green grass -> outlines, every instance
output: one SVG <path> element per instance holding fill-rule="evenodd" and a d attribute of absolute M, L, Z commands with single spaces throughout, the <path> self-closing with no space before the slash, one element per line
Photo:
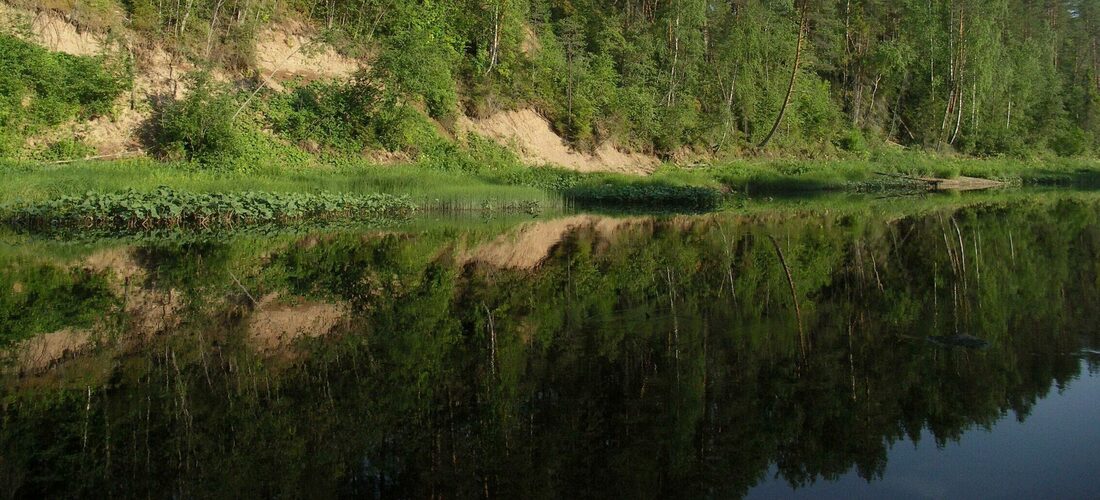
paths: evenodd
<path fill-rule="evenodd" d="M 187 163 L 161 163 L 145 159 L 97 162 L 92 161 L 58 165 L 43 165 L 26 162 L 0 162 L 0 174 L 5 180 L 0 186 L 0 204 L 40 202 L 91 191 L 110 192 L 132 189 L 146 193 L 162 186 L 195 193 L 219 193 L 249 191 L 284 193 L 307 193 L 324 192 L 354 194 L 382 193 L 407 196 L 422 209 L 477 209 L 488 203 L 498 206 L 535 202 L 545 207 L 561 206 L 561 198 L 540 188 L 494 183 L 466 173 L 428 170 L 412 166 L 383 167 L 360 164 L 311 168 L 289 168 L 267 167 L 251 172 L 221 172 L 204 170 Z"/>
<path fill-rule="evenodd" d="M 722 194 L 716 187 L 674 183 L 664 179 L 641 181 L 630 179 L 605 178 L 584 182 L 565 191 L 565 197 L 579 207 L 587 207 L 658 208 L 694 211 L 708 211 L 717 208 L 721 204 Z"/>
<path fill-rule="evenodd" d="M 700 169 L 699 175 L 708 175 L 732 190 L 752 194 L 783 194 L 828 191 L 870 191 L 889 190 L 900 187 L 920 187 L 920 184 L 904 180 L 910 177 L 951 178 L 965 176 L 999 180 L 1011 185 L 1039 186 L 1054 185 L 1089 187 L 1100 186 L 1100 161 L 1091 159 L 1055 158 L 1030 160 L 1009 158 L 974 158 L 946 157 L 914 152 L 886 152 L 877 154 L 866 160 L 739 160 Z"/>
<path fill-rule="evenodd" d="M 513 161 L 478 162 L 468 157 L 439 156 L 413 165 L 379 166 L 360 160 L 321 159 L 308 166 L 259 165 L 246 171 L 209 170 L 194 162 L 159 162 L 148 159 L 76 162 L 62 165 L 0 160 L 0 211 L 12 211 L 15 207 L 45 203 L 89 192 L 114 193 L 129 190 L 147 194 L 162 187 L 195 194 L 260 192 L 269 193 L 326 193 L 357 196 L 379 193 L 404 196 L 421 211 L 472 212 L 517 212 L 558 211 L 565 206 L 665 210 L 711 210 L 724 203 L 743 204 L 746 197 L 791 195 L 801 197 L 814 193 L 839 192 L 894 192 L 921 186 L 905 177 L 948 177 L 960 175 L 997 179 L 1024 186 L 1100 186 L 1100 161 L 1081 159 L 1050 159 L 1042 160 L 941 158 L 919 153 L 897 152 L 875 155 L 866 160 L 740 160 L 706 167 L 688 168 L 665 165 L 648 177 L 603 173 L 585 174 L 554 168 L 530 168 Z"/>

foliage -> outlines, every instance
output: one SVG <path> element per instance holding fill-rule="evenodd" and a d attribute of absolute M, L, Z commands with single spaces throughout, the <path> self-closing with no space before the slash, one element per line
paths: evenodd
<path fill-rule="evenodd" d="M 253 114 L 247 111 L 250 95 L 243 95 L 227 85 L 213 81 L 209 73 L 198 72 L 187 75 L 188 92 L 183 98 L 166 103 L 156 114 L 152 130 L 154 150 L 163 161 L 188 161 L 209 169 L 247 172 L 279 165 L 296 165 L 310 162 L 308 155 L 300 149 L 280 143 L 278 139 L 261 130 Z"/>
<path fill-rule="evenodd" d="M 402 0 L 304 1 L 303 9 L 359 46 L 377 43 L 381 50 L 376 78 L 398 97 L 424 103 L 430 116 L 446 116 L 459 98 L 475 113 L 488 113 L 502 106 L 536 106 L 571 143 L 584 150 L 611 138 L 640 149 L 671 155 L 685 145 L 736 151 L 756 143 L 766 134 L 783 104 L 799 38 L 799 12 L 791 2 L 688 0 L 650 6 L 635 3 L 474 0 L 414 5 Z M 807 3 L 803 48 L 792 98 L 775 143 L 777 148 L 795 154 L 828 155 L 839 149 L 864 154 L 859 137 L 975 154 L 1084 153 L 1095 142 L 1100 106 L 1095 79 L 1100 63 L 1078 57 L 1079 47 L 1092 47 L 1100 37 L 1100 9 L 1075 3 L 1047 7 L 1025 0 L 860 1 Z"/>
<path fill-rule="evenodd" d="M 244 143 L 243 133 L 234 122 L 239 106 L 227 88 L 215 84 L 207 73 L 196 73 L 191 76 L 188 82 L 190 89 L 184 98 L 170 103 L 160 111 L 155 123 L 155 143 L 161 156 L 168 160 L 193 160 L 200 163 L 211 164 L 231 161 L 242 154 Z"/>
<path fill-rule="evenodd" d="M 505 108 L 536 107 L 576 149 L 591 150 L 608 141 L 670 159 L 687 149 L 732 156 L 755 147 L 781 113 L 794 75 L 792 92 L 772 147 L 786 155 L 804 157 L 863 157 L 878 144 L 896 143 L 919 149 L 982 156 L 1084 156 L 1095 152 L 1100 135 L 1100 60 L 1080 50 L 1100 44 L 1100 9 L 1087 2 L 1042 3 L 1029 0 L 861 0 L 806 3 L 804 32 L 796 2 L 689 0 L 653 4 L 632 2 L 548 2 L 544 0 L 293 0 L 287 4 L 238 0 L 168 4 L 140 0 L 125 0 L 126 24 L 147 42 L 169 44 L 184 58 L 255 80 L 255 36 L 272 23 L 307 15 L 325 30 L 320 36 L 348 54 L 371 59 L 370 68 L 350 83 L 311 83 L 270 97 L 262 123 L 251 112 L 235 113 L 244 96 L 210 86 L 198 86 L 199 95 L 169 106 L 154 143 L 161 155 L 236 169 L 269 160 L 300 161 L 290 150 L 254 131 L 267 125 L 299 145 L 345 155 L 380 147 L 417 156 L 426 153 L 438 168 L 448 135 L 435 133 L 432 118 L 449 130 L 459 114 L 487 115 Z M 7 36 L 2 40 L 5 79 L 0 88 L 0 156 L 13 156 L 23 138 L 68 119 L 103 114 L 129 80 L 123 65 L 106 60 L 52 54 Z"/>
<path fill-rule="evenodd" d="M 153 192 L 143 193 L 132 190 L 119 193 L 87 193 L 82 196 L 64 196 L 51 201 L 15 208 L 7 218 L 6 223 L 20 229 L 55 230 L 60 228 L 142 230 L 157 228 L 193 228 L 202 229 L 260 224 L 283 223 L 302 220 L 363 219 L 404 216 L 416 208 L 406 197 L 381 194 L 367 195 L 243 192 L 198 194 L 161 188 Z"/>
<path fill-rule="evenodd" d="M 7 34 L 0 33 L 0 157 L 12 157 L 22 148 L 24 139 L 71 119 L 86 119 L 109 114 L 116 98 L 129 86 L 132 78 L 129 67 L 116 60 L 105 57 L 85 57 L 51 52 Z"/>
<path fill-rule="evenodd" d="M 372 118 L 377 111 L 371 87 L 361 85 L 359 80 L 349 83 L 334 82 L 330 83 L 316 82 L 293 88 L 288 92 L 274 95 L 265 101 L 263 111 L 275 131 L 300 144 L 310 142 L 347 154 L 361 153 L 363 147 L 377 143 L 376 134 Z"/>
<path fill-rule="evenodd" d="M 595 206 L 661 209 L 674 208 L 705 211 L 715 209 L 723 198 L 718 190 L 710 187 L 700 186 L 679 185 L 661 182 L 616 182 L 610 179 L 601 183 L 583 183 L 565 190 L 564 194 L 568 200 L 582 206 Z"/>
<path fill-rule="evenodd" d="M 57 161 L 78 159 L 92 156 L 96 153 L 95 149 L 82 141 L 78 139 L 62 139 L 49 143 L 41 150 L 35 152 L 32 156 L 35 160 L 48 161 Z"/>

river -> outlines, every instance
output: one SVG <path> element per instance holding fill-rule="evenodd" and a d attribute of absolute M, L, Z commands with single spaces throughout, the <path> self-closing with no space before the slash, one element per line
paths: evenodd
<path fill-rule="evenodd" d="M 782 201 L 707 214 L 565 214 L 478 220 L 444 217 L 376 228 L 339 228 L 231 235 L 130 236 L 88 242 L 0 233 L 0 343 L 4 346 L 0 451 L 0 495 L 15 497 L 595 497 L 1078 498 L 1095 496 L 1100 441 L 1100 197 L 1089 192 Z"/>

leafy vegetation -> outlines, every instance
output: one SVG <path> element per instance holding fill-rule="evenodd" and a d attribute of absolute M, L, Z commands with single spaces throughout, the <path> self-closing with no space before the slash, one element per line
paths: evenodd
<path fill-rule="evenodd" d="M 1029 17 L 1008 16 L 1007 11 L 1040 12 L 1026 0 L 903 2 L 868 0 L 839 3 L 686 0 L 667 4 L 476 0 L 424 3 L 399 0 L 192 3 L 173 5 L 127 0 L 128 27 L 149 41 L 171 46 L 178 56 L 236 78 L 214 78 L 203 70 L 186 77 L 183 95 L 157 101 L 144 146 L 162 163 L 126 164 L 124 178 L 95 178 L 116 168 L 77 163 L 71 171 L 18 167 L 6 199 L 37 202 L 94 189 L 113 191 L 133 186 L 145 192 L 161 185 L 202 192 L 239 190 L 240 181 L 258 189 L 406 194 L 424 207 L 527 207 L 565 196 L 578 203 L 710 208 L 721 193 L 780 193 L 889 187 L 903 182 L 877 174 L 950 177 L 968 175 L 1035 184 L 1095 183 L 1098 163 L 1080 158 L 1057 160 L 1052 155 L 1089 157 L 1095 149 L 1095 60 L 1079 58 L 1072 48 L 1097 37 L 1094 8 L 1065 4 Z M 130 80 L 125 57 L 84 58 L 51 53 L 5 34 L 4 65 L 15 69 L 0 87 L 0 120 L 5 120 L 0 157 L 11 157 L 25 138 L 63 120 L 105 114 Z M 650 181 L 524 166 L 512 151 L 455 125 L 461 114 L 479 116 L 514 107 L 536 107 L 574 147 L 587 151 L 606 141 L 673 159 L 703 155 L 717 165 L 706 169 L 662 167 Z M 326 29 L 320 36 L 344 53 L 371 59 L 348 81 L 291 82 L 278 92 L 261 84 L 252 52 L 257 31 L 305 12 Z M 52 161 L 94 156 L 94 149 L 77 137 L 50 141 L 24 158 Z M 370 165 L 382 149 L 385 160 L 413 166 L 390 170 Z M 724 159 L 746 153 L 764 157 L 751 160 Z M 770 152 L 758 146 L 774 131 Z"/>
<path fill-rule="evenodd" d="M 670 3 L 622 2 L 559 3 L 542 0 L 471 0 L 424 3 L 407 0 L 296 0 L 286 3 L 248 2 L 189 2 L 175 6 L 142 0 L 121 1 L 130 28 L 152 41 L 169 44 L 185 58 L 250 76 L 255 68 L 255 35 L 270 23 L 307 16 L 324 28 L 323 38 L 347 54 L 372 57 L 370 68 L 351 82 L 314 82 L 251 104 L 269 111 L 266 123 L 293 141 L 308 141 L 346 154 L 380 146 L 392 150 L 421 149 L 435 138 L 419 116 L 450 124 L 458 114 L 484 115 L 505 108 L 532 106 L 550 118 L 556 130 L 581 150 L 612 140 L 631 148 L 671 156 L 687 150 L 730 156 L 753 150 L 774 130 L 773 148 L 792 156 L 861 156 L 890 142 L 938 151 L 957 151 L 977 156 L 1091 155 L 1100 129 L 1099 59 L 1079 50 L 1100 41 L 1100 9 L 1088 2 L 859 0 L 849 2 L 684 0 Z M 188 157 L 206 158 L 211 149 L 241 150 L 226 120 L 250 115 L 223 111 L 240 103 L 205 95 L 170 109 L 158 147 Z M 38 58 L 79 61 L 87 82 L 81 89 L 108 96 L 119 87 L 87 58 L 27 53 L 26 44 L 7 36 L 3 42 L 25 81 L 51 81 L 41 74 L 21 69 L 46 67 Z M 209 127 L 197 129 L 191 124 L 197 113 L 209 119 Z M 67 92 L 100 103 L 102 95 Z M 85 103 L 89 113 L 103 113 L 98 104 Z"/>
<path fill-rule="evenodd" d="M 189 161 L 208 169 L 248 172 L 280 166 L 309 165 L 313 160 L 304 151 L 290 146 L 263 132 L 252 114 L 245 112 L 248 95 L 243 95 L 228 85 L 214 82 L 208 73 L 198 72 L 188 76 L 189 92 L 181 99 L 168 102 L 154 117 L 153 130 L 153 151 L 164 161 Z"/>
<path fill-rule="evenodd" d="M 289 222 L 303 220 L 353 219 L 368 220 L 373 218 L 405 216 L 416 208 L 407 198 L 382 194 L 364 195 L 244 192 L 197 194 L 162 188 L 152 192 L 143 193 L 132 190 L 120 193 L 88 193 L 82 196 L 64 196 L 57 199 L 14 209 L 8 217 L 7 223 L 18 228 L 57 230 L 62 228 L 111 229 L 196 228 L 200 229 Z"/>
<path fill-rule="evenodd" d="M 1089 154 L 1097 142 L 1100 88 L 1095 84 L 1100 62 L 1079 48 L 1095 46 L 1100 9 L 1090 2 L 861 0 L 848 2 L 687 0 L 668 3 L 634 2 L 550 2 L 542 0 L 474 0 L 422 4 L 402 0 L 303 2 L 299 5 L 346 47 L 374 47 L 381 52 L 372 78 L 403 102 L 420 102 L 434 118 L 460 112 L 487 113 L 503 107 L 533 105 L 550 118 L 557 130 L 581 150 L 609 139 L 667 156 L 684 147 L 734 154 L 756 147 L 771 129 L 777 131 L 773 147 L 792 155 L 859 154 L 886 141 L 976 155 Z"/>
<path fill-rule="evenodd" d="M 21 151 L 25 138 L 72 119 L 86 119 L 110 114 L 115 100 L 130 84 L 131 76 L 127 65 L 105 57 L 83 57 L 51 52 L 0 31 L 0 157 L 12 157 Z"/>
<path fill-rule="evenodd" d="M 717 208 L 722 198 L 721 192 L 711 187 L 703 186 L 680 185 L 658 182 L 626 182 L 609 180 L 604 182 L 586 182 L 566 190 L 564 194 L 571 201 L 580 206 L 598 206 L 661 209 L 674 208 L 705 211 Z"/>

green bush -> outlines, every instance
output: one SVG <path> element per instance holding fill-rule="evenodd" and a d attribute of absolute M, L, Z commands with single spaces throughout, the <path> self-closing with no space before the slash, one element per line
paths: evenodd
<path fill-rule="evenodd" d="M 34 159 L 42 161 L 57 161 L 79 159 L 95 155 L 95 149 L 82 141 L 77 139 L 70 138 L 51 142 L 43 149 L 35 152 L 32 156 Z"/>
<path fill-rule="evenodd" d="M 104 57 L 83 57 L 51 52 L 6 34 L 0 34 L 0 157 L 13 155 L 21 148 L 25 138 L 72 119 L 86 119 L 109 114 L 116 98 L 129 86 L 132 76 L 127 66 Z"/>
<path fill-rule="evenodd" d="M 0 347 L 37 334 L 57 331 L 67 327 L 86 327 L 102 316 L 109 308 L 117 303 L 105 275 L 80 269 L 68 270 L 46 265 L 15 265 L 10 261 L 0 264 L 0 289 L 6 292 L 0 294 Z"/>
<path fill-rule="evenodd" d="M 1084 155 L 1090 148 L 1090 141 L 1087 133 L 1078 126 L 1067 125 L 1059 131 L 1050 143 L 1051 148 L 1060 156 L 1067 157 Z"/>
<path fill-rule="evenodd" d="M 696 210 L 712 210 L 721 203 L 721 193 L 712 187 L 677 185 L 659 182 L 617 182 L 610 179 L 600 183 L 582 183 L 564 191 L 566 198 L 581 206 L 602 206 L 658 209 L 669 208 Z"/>
<path fill-rule="evenodd" d="M 464 43 L 449 28 L 447 4 L 430 2 L 423 5 L 402 4 L 393 17 L 400 20 L 384 40 L 382 52 L 374 66 L 375 76 L 386 83 L 387 91 L 399 96 L 413 96 L 422 98 L 430 116 L 438 118 L 454 113 L 458 101 L 453 69 L 454 64 L 460 59 L 459 47 Z"/>
<path fill-rule="evenodd" d="M 159 15 L 156 4 L 151 0 L 123 0 L 122 3 L 129 16 L 131 28 L 140 31 L 153 31 L 159 26 L 160 22 Z"/>
<path fill-rule="evenodd" d="M 209 165 L 228 164 L 243 154 L 245 141 L 241 129 L 235 123 L 235 115 L 239 106 L 230 90 L 213 82 L 205 72 L 188 76 L 190 90 L 183 99 L 169 103 L 156 117 L 154 135 L 156 152 L 165 160 L 190 160 Z"/>
<path fill-rule="evenodd" d="M 857 129 L 850 129 L 840 135 L 836 142 L 837 147 L 845 151 L 862 155 L 866 154 L 869 150 L 867 142 L 861 131 Z"/>
<path fill-rule="evenodd" d="M 373 117 L 377 111 L 377 94 L 373 86 L 358 80 L 351 82 L 315 82 L 295 88 L 288 92 L 276 94 L 268 100 L 264 111 L 274 130 L 299 143 L 311 143 L 346 154 L 357 154 L 378 142 Z"/>
<path fill-rule="evenodd" d="M 403 151 L 415 157 L 450 152 L 454 150 L 455 146 L 444 139 L 437 131 L 434 124 L 420 112 L 406 106 L 392 106 L 385 109 L 376 116 L 375 129 L 379 143 L 386 149 L 390 151 Z"/>

